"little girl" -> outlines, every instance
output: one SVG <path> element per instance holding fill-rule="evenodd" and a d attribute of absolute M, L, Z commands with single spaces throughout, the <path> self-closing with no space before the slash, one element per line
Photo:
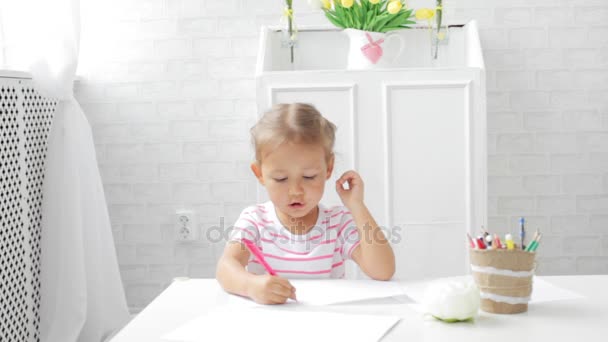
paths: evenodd
<path fill-rule="evenodd" d="M 343 278 L 345 274 L 345 260 L 352 259 L 370 277 L 377 280 L 389 280 L 395 272 L 394 254 L 390 245 L 363 202 L 364 184 L 359 174 L 354 171 L 346 171 L 336 182 L 336 189 L 344 206 L 326 207 L 319 203 L 323 195 L 325 183 L 331 176 L 334 165 L 333 150 L 336 126 L 326 119 L 310 104 L 278 104 L 265 114 L 251 130 L 256 159 L 251 165 L 251 170 L 266 189 L 271 201 L 246 208 L 236 222 L 223 254 L 218 263 L 216 276 L 222 287 L 228 292 L 250 298 L 261 304 L 284 304 L 288 298 L 296 299 L 295 289 L 286 278 Z M 249 239 L 262 251 L 264 258 L 277 275 L 270 276 L 244 244 L 243 239 Z M 348 188 L 342 187 L 346 181 Z"/>

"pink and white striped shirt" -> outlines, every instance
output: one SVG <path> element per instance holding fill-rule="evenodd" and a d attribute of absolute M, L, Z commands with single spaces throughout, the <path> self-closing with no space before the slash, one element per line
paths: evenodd
<path fill-rule="evenodd" d="M 350 259 L 353 251 L 359 244 L 359 234 L 351 214 L 344 206 L 337 206 L 327 208 L 319 203 L 319 214 L 316 224 L 308 233 L 300 235 L 292 233 L 282 225 L 277 216 L 273 203 L 269 201 L 245 209 L 236 222 L 230 235 L 229 241 L 239 241 L 244 238 L 254 241 L 261 250 L 266 260 L 279 276 L 287 278 L 343 278 L 345 274 L 345 261 Z M 266 274 L 264 267 L 251 255 L 247 267 L 248 271 L 255 274 Z"/>

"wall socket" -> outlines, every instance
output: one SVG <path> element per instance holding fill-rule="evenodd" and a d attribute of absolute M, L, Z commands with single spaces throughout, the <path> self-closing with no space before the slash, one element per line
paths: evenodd
<path fill-rule="evenodd" d="M 177 210 L 175 218 L 175 237 L 176 241 L 182 242 L 187 241 L 194 241 L 198 239 L 198 232 L 194 212 L 190 210 Z"/>

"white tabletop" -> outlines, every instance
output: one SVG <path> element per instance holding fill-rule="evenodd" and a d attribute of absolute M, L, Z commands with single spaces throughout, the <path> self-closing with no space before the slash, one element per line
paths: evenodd
<path fill-rule="evenodd" d="M 608 333 L 608 274 L 594 276 L 562 276 L 540 277 L 544 280 L 559 287 L 581 294 L 584 298 L 543 302 L 530 304 L 528 312 L 514 315 L 489 314 L 482 311 L 475 321 L 471 322 L 448 324 L 426 317 L 414 309 L 402 299 L 388 298 L 348 304 L 325 306 L 323 310 L 335 312 L 373 314 L 398 316 L 403 319 L 381 340 L 386 341 L 498 341 L 585 341 L 606 340 Z M 215 279 L 190 279 L 175 282 L 170 286 L 113 338 L 111 342 L 165 341 L 161 337 L 194 318 L 214 309 L 226 305 L 229 295 L 222 291 Z M 421 282 L 400 281 L 404 288 L 421 286 Z M 218 340 L 217 335 L 208 340 Z"/>

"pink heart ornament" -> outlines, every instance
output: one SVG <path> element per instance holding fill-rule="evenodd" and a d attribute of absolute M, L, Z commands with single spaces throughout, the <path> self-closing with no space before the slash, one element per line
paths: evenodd
<path fill-rule="evenodd" d="M 361 50 L 364 55 L 372 64 L 376 64 L 379 61 L 383 54 L 383 50 L 380 45 L 385 41 L 381 38 L 374 42 L 370 34 L 366 32 L 365 35 L 369 43 L 361 47 Z"/>
<path fill-rule="evenodd" d="M 361 50 L 364 55 L 372 64 L 376 64 L 379 61 L 383 54 L 383 50 L 381 46 L 374 44 L 367 44 L 367 45 L 361 48 Z"/>

